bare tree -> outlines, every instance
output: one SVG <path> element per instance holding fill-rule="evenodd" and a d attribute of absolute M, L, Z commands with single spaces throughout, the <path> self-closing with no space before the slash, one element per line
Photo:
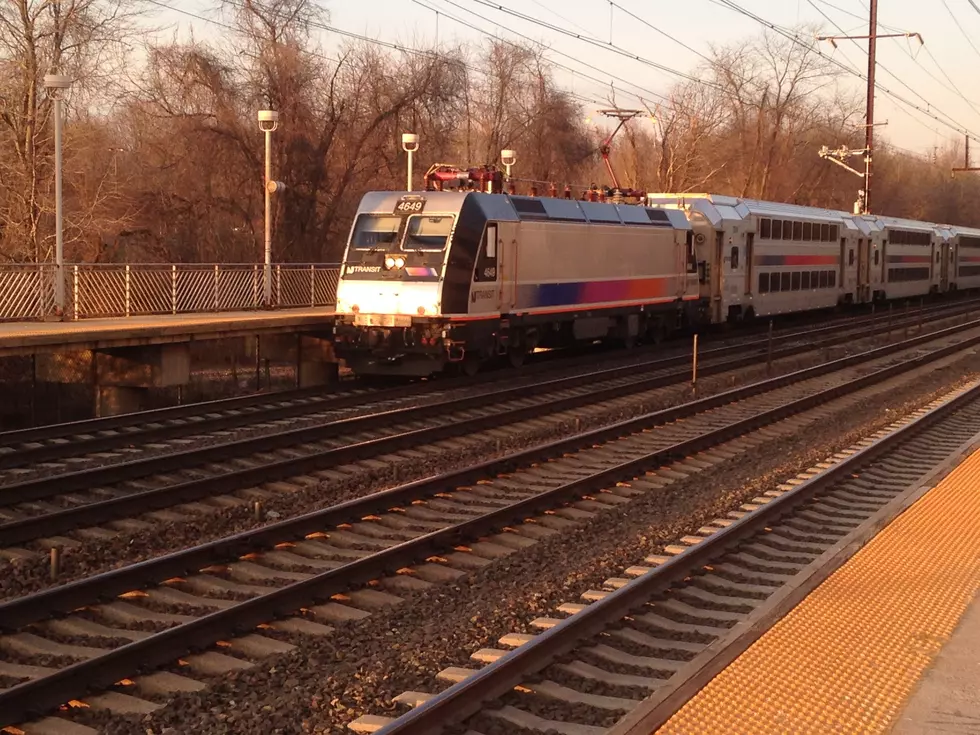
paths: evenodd
<path fill-rule="evenodd" d="M 6 258 L 41 261 L 50 255 L 52 233 L 44 218 L 51 209 L 49 188 L 52 144 L 50 133 L 52 102 L 43 90 L 43 75 L 54 70 L 68 75 L 78 84 L 71 96 L 84 104 L 110 102 L 118 89 L 114 82 L 116 72 L 125 59 L 127 42 L 137 31 L 137 21 L 142 15 L 142 4 L 136 0 L 8 0 L 0 5 L 0 151 L 0 235 L 0 251 Z M 100 209 L 106 203 L 108 182 L 99 174 L 104 183 L 97 195 L 91 192 L 72 205 L 66 242 L 69 247 L 81 232 L 76 213 L 92 221 L 105 221 L 108 215 Z M 73 189 L 73 171 L 66 174 L 67 189 Z"/>

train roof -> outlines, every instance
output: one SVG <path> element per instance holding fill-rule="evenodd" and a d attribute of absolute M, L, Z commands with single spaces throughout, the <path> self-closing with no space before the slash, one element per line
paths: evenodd
<path fill-rule="evenodd" d="M 893 228 L 898 228 L 916 231 L 929 232 L 941 234 L 942 226 L 932 223 L 902 218 L 879 215 L 854 215 L 855 219 L 863 219 L 875 221 L 878 225 L 880 229 Z"/>
<path fill-rule="evenodd" d="M 653 193 L 647 195 L 647 202 L 655 206 L 673 206 L 681 208 L 689 208 L 702 214 L 716 227 L 724 221 L 739 221 L 751 216 L 798 218 L 838 223 L 848 230 L 857 230 L 866 236 L 889 229 L 900 229 L 931 233 L 946 238 L 958 235 L 980 236 L 980 229 L 947 225 L 881 215 L 856 215 L 845 211 L 749 199 L 731 196 L 706 193 Z"/>
<path fill-rule="evenodd" d="M 528 220 L 657 226 L 689 231 L 692 226 L 683 212 L 631 204 L 618 204 L 549 197 L 536 197 L 474 192 L 425 191 L 380 191 L 365 193 L 356 213 L 394 213 L 397 205 L 404 197 L 413 196 L 425 199 L 425 213 L 455 214 L 460 212 L 467 198 L 477 206 L 489 221 L 513 221 Z"/>
<path fill-rule="evenodd" d="M 688 207 L 703 214 L 715 226 L 723 221 L 740 221 L 752 216 L 759 216 L 777 218 L 804 218 L 816 221 L 839 224 L 848 229 L 858 229 L 851 214 L 842 211 L 749 199 L 724 195 L 704 193 L 652 193 L 647 195 L 647 202 L 654 205 L 671 205 L 683 208 Z"/>

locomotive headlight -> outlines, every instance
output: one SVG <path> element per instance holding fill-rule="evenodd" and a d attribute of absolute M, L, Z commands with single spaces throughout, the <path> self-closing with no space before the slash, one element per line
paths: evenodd
<path fill-rule="evenodd" d="M 385 259 L 384 263 L 386 268 L 391 269 L 395 267 L 395 259 L 390 256 Z"/>
<path fill-rule="evenodd" d="M 405 259 L 402 257 L 398 257 L 394 259 L 394 263 L 395 267 L 399 268 L 399 269 L 404 267 L 405 263 Z"/>

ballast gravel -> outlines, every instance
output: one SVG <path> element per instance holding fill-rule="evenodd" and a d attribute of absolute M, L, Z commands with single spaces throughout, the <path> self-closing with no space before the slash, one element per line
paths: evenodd
<path fill-rule="evenodd" d="M 924 374 L 909 375 L 899 386 L 850 403 L 831 417 L 795 435 L 778 437 L 759 446 L 755 452 L 739 456 L 656 493 L 639 496 L 628 505 L 608 511 L 564 533 L 557 534 L 457 580 L 410 595 L 402 604 L 382 609 L 361 622 L 338 625 L 333 634 L 320 638 L 292 638 L 296 652 L 262 660 L 251 670 L 211 680 L 209 688 L 197 694 L 179 696 L 166 707 L 146 717 L 120 717 L 90 710 L 73 710 L 73 717 L 110 735 L 155 735 L 197 732 L 213 734 L 349 733 L 345 725 L 362 714 L 400 714 L 390 699 L 406 690 L 433 691 L 436 673 L 447 666 L 472 666 L 468 656 L 480 647 L 493 647 L 504 634 L 527 631 L 532 618 L 551 615 L 563 601 L 577 601 L 581 593 L 701 526 L 941 395 L 980 371 L 980 358 L 972 355 Z M 519 732 L 518 728 L 497 727 L 490 732 Z"/>

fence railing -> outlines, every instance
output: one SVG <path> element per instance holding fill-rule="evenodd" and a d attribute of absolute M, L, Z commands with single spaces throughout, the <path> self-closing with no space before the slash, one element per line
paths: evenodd
<path fill-rule="evenodd" d="M 123 317 L 141 315 L 203 313 L 264 309 L 264 266 L 254 264 L 71 264 L 64 266 L 65 298 L 63 318 L 75 320 L 88 318 Z M 57 271 L 55 264 L 0 264 L 0 321 L 24 321 L 59 316 L 55 298 Z M 275 264 L 271 271 L 271 308 L 288 308 L 329 306 L 334 303 L 339 275 L 339 264 Z"/>

